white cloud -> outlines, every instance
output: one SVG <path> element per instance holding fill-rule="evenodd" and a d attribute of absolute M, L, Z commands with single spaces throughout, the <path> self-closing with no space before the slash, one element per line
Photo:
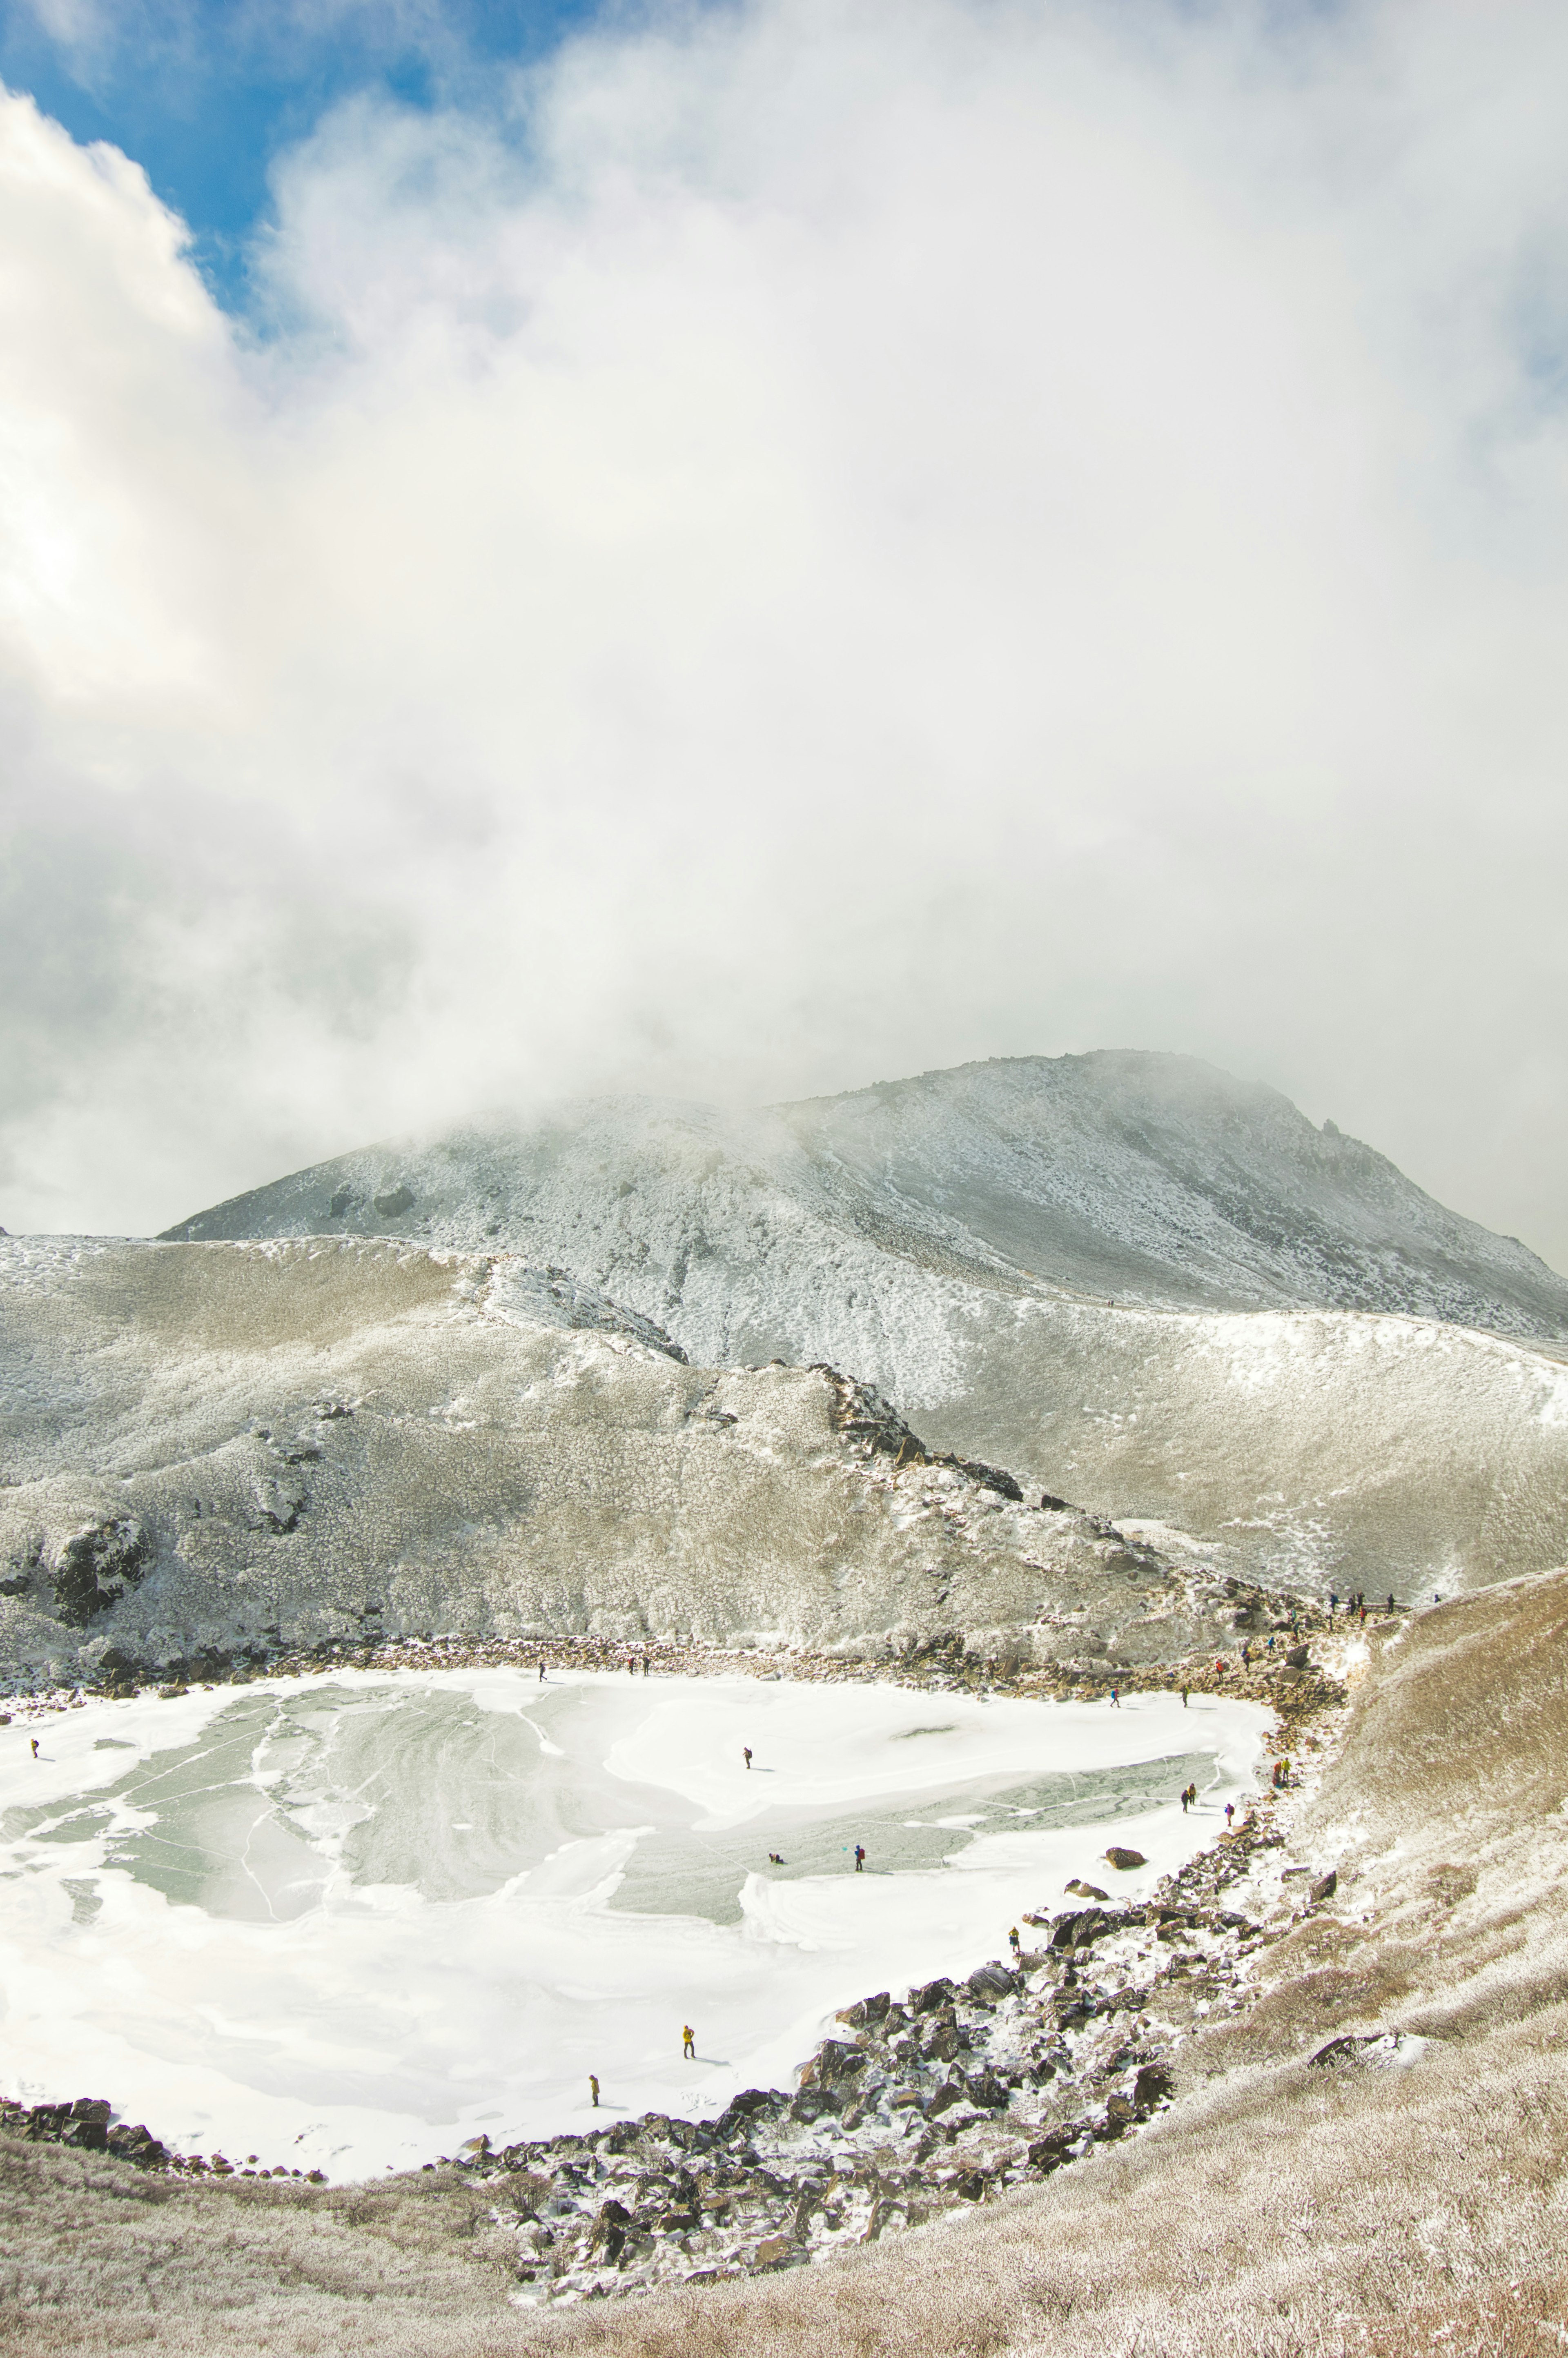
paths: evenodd
<path fill-rule="evenodd" d="M 259 343 L 216 313 L 136 170 L 6 101 L 0 120 L 0 498 L 9 527 L 0 625 L 16 825 L 9 922 L 6 1225 L 150 1225 L 364 1135 L 513 1095 L 620 1085 L 781 1095 L 991 1053 L 1111 1044 L 1187 1046 L 1276 1082 L 1387 1148 L 1449 1199 L 1568 1260 L 1560 1034 L 1565 367 L 1563 19 L 1551 8 L 1368 7 L 1281 27 L 1263 12 L 775 2 L 584 40 L 480 114 L 346 107 L 282 164 L 265 270 L 274 332 Z"/>

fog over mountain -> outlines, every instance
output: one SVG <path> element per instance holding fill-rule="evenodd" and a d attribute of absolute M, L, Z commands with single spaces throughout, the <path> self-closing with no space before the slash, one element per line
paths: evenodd
<path fill-rule="evenodd" d="M 435 1140 L 379 1145 L 317 1165 L 185 1219 L 163 1233 L 170 1239 L 336 1233 L 405 1234 L 481 1249 L 490 1240 L 566 1264 L 675 1331 L 688 1348 L 711 1359 L 810 1355 L 827 1306 L 820 1254 L 861 1251 L 994 1290 L 1042 1288 L 1165 1308 L 1335 1308 L 1410 1313 L 1523 1336 L 1568 1340 L 1568 1283 L 1528 1249 L 1440 1206 L 1374 1150 L 1326 1123 L 1321 1132 L 1280 1093 L 1181 1055 L 1103 1051 L 1084 1056 L 999 1059 L 751 1113 L 629 1098 L 568 1106 L 525 1128 L 473 1127 Z"/>
<path fill-rule="evenodd" d="M 339 1157 L 177 1224 L 169 1239 L 390 1233 L 560 1268 L 664 1328 L 701 1365 L 827 1362 L 882 1390 L 932 1445 L 1010 1466 L 1025 1484 L 1118 1519 L 1144 1519 L 1160 1544 L 1201 1546 L 1262 1577 L 1422 1585 L 1431 1573 L 1465 1584 L 1559 1562 L 1568 1543 L 1559 1420 L 1568 1409 L 1568 1371 L 1530 1346 L 1568 1338 L 1568 1286 L 1530 1253 L 1437 1206 L 1368 1145 L 1315 1129 L 1283 1098 L 1189 1058 L 1110 1053 L 1078 1058 L 1005 1060 L 744 1115 L 633 1099 L 576 1105 L 523 1130 L 497 1124 Z"/>

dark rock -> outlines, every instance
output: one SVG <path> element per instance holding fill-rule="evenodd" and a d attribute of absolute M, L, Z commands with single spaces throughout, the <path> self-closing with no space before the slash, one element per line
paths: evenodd
<path fill-rule="evenodd" d="M 1053 2131 L 1033 2143 L 1028 2149 L 1028 2160 L 1031 2167 L 1042 2170 L 1049 2170 L 1060 2166 L 1070 2158 L 1072 2149 L 1082 2133 L 1081 2126 L 1075 2125 Z"/>
<path fill-rule="evenodd" d="M 1067 1500 L 1048 1493 L 1043 1493 L 1040 1501 L 1041 1511 L 1053 1512 L 1071 1512 L 1076 1511 Z"/>
<path fill-rule="evenodd" d="M 752 2089 L 740 2093 L 732 2099 L 713 2125 L 716 2137 L 724 2142 L 746 2130 L 758 2115 L 781 2109 L 785 2100 L 776 2092 Z"/>
<path fill-rule="evenodd" d="M 385 1217 L 395 1217 L 411 1208 L 416 1200 L 415 1194 L 406 1184 L 400 1183 L 390 1191 L 376 1195 L 373 1199 L 375 1210 Z"/>
<path fill-rule="evenodd" d="M 1132 2091 L 1132 2103 L 1141 2112 L 1146 2113 L 1152 2110 L 1158 2104 L 1170 2098 L 1173 2093 L 1173 2082 L 1169 2071 L 1163 2065 L 1153 2063 L 1143 2066 L 1137 2073 Z"/>
<path fill-rule="evenodd" d="M 589 2245 L 589 2255 L 598 2256 L 612 2264 L 619 2256 L 626 2242 L 627 2232 L 632 2223 L 632 2213 L 616 2199 L 611 2198 L 602 2204 L 597 2215 Z"/>
<path fill-rule="evenodd" d="M 814 2084 L 803 2086 L 789 2105 L 789 2118 L 809 2124 L 829 2114 L 835 2114 L 841 2109 L 843 2099 L 838 2092 L 831 2088 Z"/>
<path fill-rule="evenodd" d="M 1109 1897 L 1104 1890 L 1081 1879 L 1075 1878 L 1065 1887 L 1067 1891 L 1080 1897 L 1103 1902 Z"/>
<path fill-rule="evenodd" d="M 836 2018 L 855 2030 L 870 2028 L 883 2020 L 890 2009 L 891 2000 L 888 1993 L 882 1992 L 860 2001 L 839 2012 Z"/>
<path fill-rule="evenodd" d="M 924 2109 L 927 2119 L 935 2119 L 956 2105 L 968 2101 L 968 2092 L 963 2082 L 950 2079 L 940 2087 Z"/>
<path fill-rule="evenodd" d="M 953 2190 L 964 2200 L 977 2201 L 983 2200 L 986 2190 L 987 2180 L 979 2170 L 974 2169 L 961 2169 L 951 2181 Z"/>
<path fill-rule="evenodd" d="M 993 2071 L 986 2070 L 969 2076 L 966 2085 L 970 2101 L 983 2110 L 994 2111 L 1004 2109 L 1009 2102 L 1009 2091 Z"/>
<path fill-rule="evenodd" d="M 915 2014 L 930 2012 L 951 2002 L 956 1995 L 955 1985 L 948 1978 L 941 1977 L 913 1991 L 908 2001 L 909 2011 Z"/>
<path fill-rule="evenodd" d="M 150 1567 L 152 1543 L 136 1519 L 110 1520 L 81 1530 L 64 1543 L 53 1570 L 55 1610 L 61 1620 L 80 1627 L 117 1601 L 128 1588 L 137 1585 Z"/>
<path fill-rule="evenodd" d="M 1022 1492 L 1015 1478 L 1004 1470 L 994 1467 L 981 1461 L 966 1460 L 951 1455 L 943 1455 L 932 1462 L 949 1465 L 967 1475 L 979 1485 L 993 1490 L 1017 1503 L 1022 1503 Z"/>
<path fill-rule="evenodd" d="M 1022 1976 L 1009 1970 L 999 1962 L 991 1962 L 979 1967 L 962 1986 L 964 1994 L 975 2004 L 993 2004 L 1017 1991 L 1022 1985 Z"/>
<path fill-rule="evenodd" d="M 945 2063 L 953 2061 L 960 2050 L 961 2036 L 955 2019 L 939 2017 L 930 2034 L 923 2043 L 922 2051 L 929 2061 Z"/>
<path fill-rule="evenodd" d="M 846 2081 L 865 2069 L 868 2059 L 863 2050 L 830 2038 L 824 2041 L 815 2056 L 806 2064 L 801 2076 L 801 2087 L 816 2085 L 828 2089 Z"/>
<path fill-rule="evenodd" d="M 1147 1865 L 1144 1855 L 1133 1849 L 1119 1845 L 1111 1845 L 1104 1855 L 1108 1862 L 1119 1871 L 1130 1871 Z"/>
<path fill-rule="evenodd" d="M 1337 1871 L 1331 1870 L 1311 1885 L 1308 1895 L 1310 1903 L 1319 1903 L 1334 1896 L 1337 1887 Z"/>
<path fill-rule="evenodd" d="M 1293 1670 L 1301 1670 L 1309 1667 L 1309 1649 L 1304 1643 L 1289 1650 L 1285 1655 L 1285 1667 Z"/>

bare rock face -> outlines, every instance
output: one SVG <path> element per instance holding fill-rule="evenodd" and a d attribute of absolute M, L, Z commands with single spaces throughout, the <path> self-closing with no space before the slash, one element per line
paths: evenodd
<path fill-rule="evenodd" d="M 137 1520 L 131 1518 L 100 1522 L 75 1532 L 60 1545 L 53 1568 L 55 1611 L 62 1622 L 81 1627 L 114 1605 L 144 1576 L 151 1553 L 150 1541 Z"/>

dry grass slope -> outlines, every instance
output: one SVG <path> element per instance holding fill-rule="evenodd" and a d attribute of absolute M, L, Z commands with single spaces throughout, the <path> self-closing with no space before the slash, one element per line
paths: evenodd
<path fill-rule="evenodd" d="M 0 2210 L 6 2256 L 0 2333 L 18 2358 L 64 2352 L 465 2353 L 534 2351 L 658 2358 L 982 2358 L 1005 2351 L 1067 2358 L 1255 2358 L 1541 2352 L 1568 2329 L 1568 2278 L 1560 2264 L 1568 2204 L 1568 1940 L 1562 1878 L 1568 1863 L 1568 1573 L 1553 1573 L 1465 1599 L 1426 1616 L 1389 1646 L 1360 1693 L 1344 1743 L 1292 1837 L 1298 1857 L 1340 1867 L 1340 1892 L 1272 1947 L 1259 2006 L 1238 2024 L 1193 2030 L 1177 2104 L 1144 2134 L 1026 2192 L 833 2267 L 536 2320 L 508 2311 L 480 2199 L 446 2178 L 322 2194 L 247 2186 L 177 2187 L 57 2152 L 0 2144 Z M 1307 2059 L 1331 2037 L 1392 2027 L 1428 2041 L 1407 2068 L 1314 2069 Z"/>

